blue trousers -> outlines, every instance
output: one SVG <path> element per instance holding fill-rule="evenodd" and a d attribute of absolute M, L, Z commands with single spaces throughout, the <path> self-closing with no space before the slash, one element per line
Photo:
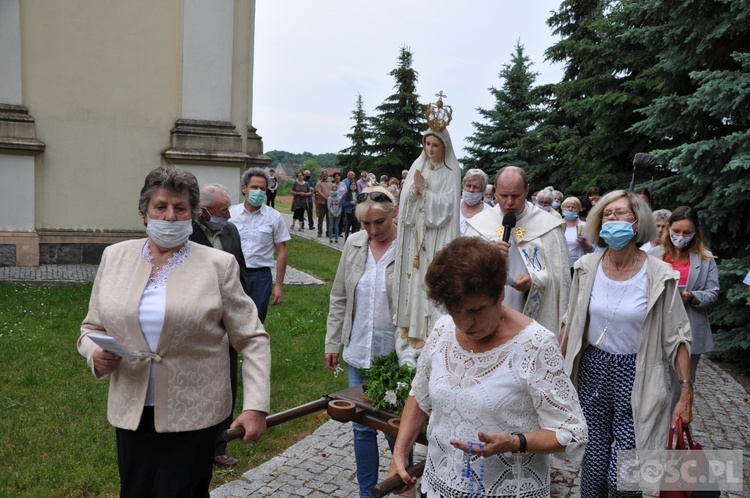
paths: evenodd
<path fill-rule="evenodd" d="M 333 219 L 331 229 L 329 235 L 329 239 L 333 239 L 338 240 L 340 233 L 340 226 L 339 222 L 341 218 L 341 217 L 336 218 L 330 217 L 331 221 Z"/>
<path fill-rule="evenodd" d="M 633 417 L 630 401 L 635 375 L 635 354 L 617 355 L 606 352 L 590 345 L 583 353 L 580 363 L 578 375 L 578 391 L 583 413 L 587 423 L 589 439 L 583 458 L 581 480 L 581 498 L 597 498 L 642 497 L 642 492 L 624 491 L 617 491 L 617 451 L 635 449 L 635 438 Z"/>
<path fill-rule="evenodd" d="M 250 292 L 250 296 L 257 308 L 259 320 L 264 323 L 269 305 L 271 293 L 273 285 L 271 269 L 267 268 L 247 268 L 247 275 L 248 285 Z"/>
<path fill-rule="evenodd" d="M 354 435 L 353 439 L 355 455 L 357 477 L 360 491 L 359 494 L 360 498 L 372 498 L 371 490 L 378 483 L 379 463 L 379 453 L 376 430 L 361 424 L 352 422 Z M 356 386 L 362 384 L 363 380 L 357 368 L 352 366 L 348 366 L 348 375 L 349 387 Z M 385 434 L 385 437 L 392 452 L 395 441 L 395 437 Z M 410 466 L 411 464 L 411 454 L 410 456 Z"/>

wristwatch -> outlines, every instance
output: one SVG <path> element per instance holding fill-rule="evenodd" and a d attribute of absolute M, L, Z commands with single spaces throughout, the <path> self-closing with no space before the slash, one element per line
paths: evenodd
<path fill-rule="evenodd" d="M 523 454 L 527 453 L 527 441 L 523 433 L 517 432 L 512 433 L 512 435 L 514 435 L 518 436 L 520 442 L 520 446 L 518 451 L 512 452 L 512 454 L 517 455 Z"/>

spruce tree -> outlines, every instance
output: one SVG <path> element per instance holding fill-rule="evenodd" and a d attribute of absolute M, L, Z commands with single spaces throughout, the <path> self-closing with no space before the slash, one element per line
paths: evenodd
<path fill-rule="evenodd" d="M 388 73 L 396 79 L 394 87 L 397 92 L 390 96 L 376 109 L 377 113 L 371 120 L 371 128 L 373 136 L 372 149 L 374 160 L 372 167 L 374 173 L 379 176 L 383 174 L 400 179 L 402 169 L 408 169 L 421 152 L 422 133 L 426 128 L 426 121 L 424 117 L 424 106 L 420 104 L 416 89 L 418 74 L 412 67 L 412 54 L 407 47 L 401 47 L 398 67 Z"/>
<path fill-rule="evenodd" d="M 746 28 L 750 19 L 750 4 L 744 0 L 713 0 L 700 2 L 678 1 L 630 1 L 626 3 L 631 16 L 643 27 L 632 34 L 647 40 L 659 40 L 659 61 L 656 67 L 660 81 L 661 95 L 642 111 L 643 119 L 632 128 L 649 136 L 660 148 L 654 152 L 675 176 L 656 183 L 656 193 L 672 207 L 689 204 L 700 212 L 703 233 L 719 262 L 721 294 L 719 300 L 711 309 L 710 322 L 719 332 L 715 337 L 716 348 L 725 358 L 739 362 L 750 370 L 750 310 L 746 287 L 740 283 L 750 267 L 750 204 L 747 200 L 750 192 L 750 43 Z"/>
<path fill-rule="evenodd" d="M 550 61 L 565 63 L 563 80 L 550 88 L 551 114 L 541 131 L 553 138 L 551 149 L 554 162 L 555 183 L 573 192 L 583 193 L 588 187 L 596 185 L 605 190 L 628 187 L 634 154 L 649 149 L 649 140 L 628 128 L 641 118 L 634 111 L 648 104 L 655 93 L 645 76 L 655 62 L 655 46 L 648 46 L 624 36 L 631 27 L 629 19 L 622 14 L 621 2 L 612 0 L 564 0 L 558 10 L 547 22 L 562 39 L 547 50 L 546 55 Z M 640 172 L 651 176 L 654 172 Z"/>
<path fill-rule="evenodd" d="M 361 94 L 357 94 L 356 108 L 352 113 L 352 119 L 355 123 L 351 128 L 352 132 L 345 135 L 351 140 L 352 145 L 340 151 L 337 156 L 337 162 L 342 169 L 357 171 L 363 170 L 367 171 L 371 162 L 369 139 L 370 135 L 368 120 L 363 108 L 363 100 Z"/>
<path fill-rule="evenodd" d="M 513 165 L 525 168 L 533 178 L 534 167 L 541 167 L 546 161 L 546 153 L 534 134 L 534 130 L 542 118 L 541 95 L 532 87 L 538 74 L 529 70 L 532 64 L 524 52 L 524 46 L 517 42 L 510 63 L 504 65 L 498 76 L 503 82 L 500 89 L 493 87 L 489 89 L 496 101 L 492 109 L 476 109 L 486 122 L 471 122 L 477 131 L 466 140 L 472 144 L 464 149 L 471 155 L 461 160 L 465 168 L 477 168 L 485 171 L 491 178 L 502 166 Z"/>

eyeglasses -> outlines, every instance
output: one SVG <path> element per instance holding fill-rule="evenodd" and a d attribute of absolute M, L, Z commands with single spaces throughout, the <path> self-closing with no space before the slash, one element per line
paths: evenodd
<path fill-rule="evenodd" d="M 623 209 L 615 211 L 610 211 L 606 210 L 602 212 L 602 219 L 610 218 L 613 214 L 617 220 L 621 220 L 625 219 L 634 212 Z"/>
<path fill-rule="evenodd" d="M 357 202 L 361 203 L 366 201 L 368 197 L 375 202 L 387 202 L 391 203 L 393 202 L 390 197 L 383 193 L 378 191 L 373 191 L 371 192 L 363 192 L 358 194 L 356 198 Z"/>

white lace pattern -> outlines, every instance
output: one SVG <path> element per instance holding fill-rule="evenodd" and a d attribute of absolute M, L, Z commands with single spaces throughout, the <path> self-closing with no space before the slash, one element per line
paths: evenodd
<path fill-rule="evenodd" d="M 419 359 L 417 373 L 412 386 L 412 393 L 421 409 L 430 415 L 427 436 L 429 441 L 427 462 L 424 477 L 432 492 L 444 497 L 459 498 L 469 495 L 460 479 L 467 454 L 449 445 L 450 439 L 478 441 L 477 432 L 494 433 L 526 432 L 542 428 L 554 431 L 560 444 L 566 447 L 566 457 L 579 457 L 587 438 L 587 430 L 574 386 L 563 370 L 563 358 L 553 334 L 534 321 L 510 341 L 491 351 L 476 354 L 465 350 L 456 342 L 454 321 L 447 315 L 438 320 Z M 504 454 L 485 458 L 483 497 L 516 497 L 533 498 L 550 496 L 550 456 L 530 453 L 519 456 Z M 479 467 L 479 461 L 471 466 Z"/>
<path fill-rule="evenodd" d="M 156 272 L 152 272 L 147 283 L 146 289 L 155 289 L 166 285 L 167 277 L 170 270 L 179 266 L 185 262 L 189 254 L 190 241 L 187 241 L 180 250 L 173 254 L 169 259 L 166 265 L 161 268 Z M 151 263 L 153 259 L 148 246 L 148 240 L 144 245 L 141 255 L 146 262 Z"/>

